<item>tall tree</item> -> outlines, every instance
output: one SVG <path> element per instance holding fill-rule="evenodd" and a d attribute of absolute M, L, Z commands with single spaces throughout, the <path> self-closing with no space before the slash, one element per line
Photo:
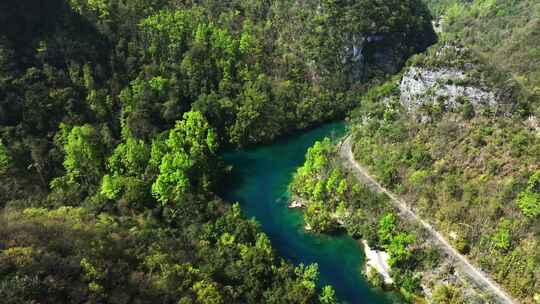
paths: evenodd
<path fill-rule="evenodd" d="M 0 176 L 6 174 L 9 167 L 11 161 L 7 150 L 5 146 L 1 140 L 0 141 Z"/>
<path fill-rule="evenodd" d="M 181 205 L 186 198 L 188 194 L 203 193 L 211 190 L 213 180 L 212 176 L 216 170 L 218 162 L 216 154 L 218 146 L 214 130 L 210 128 L 209 124 L 200 112 L 191 111 L 184 114 L 183 120 L 178 121 L 174 129 L 170 131 L 169 136 L 164 147 L 165 149 L 159 165 L 160 174 L 152 186 L 152 192 L 156 199 L 163 204 L 170 204 Z"/>
<path fill-rule="evenodd" d="M 99 138 L 99 134 L 92 125 L 86 124 L 87 125 L 73 127 L 69 132 L 66 127 L 62 127 L 64 136 L 61 136 L 64 143 L 65 158 L 63 163 L 66 173 L 64 177 L 65 182 L 79 184 L 83 186 L 96 185 L 99 181 L 103 172 L 103 150 Z M 53 180 L 53 188 L 57 183 Z"/>

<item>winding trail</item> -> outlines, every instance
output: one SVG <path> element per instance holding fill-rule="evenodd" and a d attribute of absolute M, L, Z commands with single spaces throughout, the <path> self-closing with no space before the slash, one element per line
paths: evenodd
<path fill-rule="evenodd" d="M 365 184 L 373 190 L 379 193 L 383 193 L 387 195 L 394 206 L 399 209 L 401 217 L 405 219 L 419 224 L 428 231 L 434 244 L 441 250 L 448 255 L 452 262 L 461 272 L 467 276 L 483 291 L 493 296 L 497 303 L 519 303 L 514 300 L 495 282 L 489 278 L 487 274 L 478 269 L 469 262 L 467 258 L 454 249 L 444 237 L 427 222 L 420 218 L 417 214 L 412 211 L 406 203 L 381 185 L 371 177 L 366 169 L 358 164 L 354 158 L 352 151 L 352 141 L 349 135 L 340 143 L 339 154 L 344 161 L 344 166 L 348 169 L 352 171 L 359 181 Z"/>

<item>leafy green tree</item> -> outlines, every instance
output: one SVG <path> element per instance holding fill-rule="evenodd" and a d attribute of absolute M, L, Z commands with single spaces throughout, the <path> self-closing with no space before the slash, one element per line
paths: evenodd
<path fill-rule="evenodd" d="M 99 138 L 99 134 L 92 125 L 86 124 L 87 125 L 73 127 L 69 132 L 66 128 L 67 136 L 63 139 L 64 143 L 65 158 L 63 163 L 66 171 L 65 180 L 68 183 L 76 183 L 86 187 L 97 184 L 103 171 L 103 150 Z M 52 186 L 59 185 L 59 179 L 57 182 L 53 181 Z"/>
<path fill-rule="evenodd" d="M 236 113 L 236 121 L 229 131 L 231 142 L 236 145 L 243 146 L 256 142 L 258 140 L 270 140 L 275 138 L 280 132 L 282 127 L 280 123 L 281 115 L 280 111 L 272 97 L 272 88 L 267 76 L 260 74 L 254 82 L 250 81 L 245 83 L 241 94 L 239 97 L 239 104 Z"/>
<path fill-rule="evenodd" d="M 101 194 L 108 198 L 109 199 L 114 199 L 118 198 L 122 190 L 123 186 L 123 185 L 122 181 L 120 177 L 112 176 L 107 174 L 103 176 L 103 178 L 101 188 Z"/>
<path fill-rule="evenodd" d="M 325 182 L 324 180 L 320 180 L 315 183 L 312 194 L 311 194 L 313 199 L 317 201 L 321 201 L 325 199 L 326 195 Z"/>
<path fill-rule="evenodd" d="M 407 261 L 412 255 L 412 251 L 407 247 L 415 241 L 415 236 L 408 233 L 398 231 L 395 214 L 391 213 L 388 213 L 379 220 L 378 236 L 383 246 L 389 255 L 389 265 L 394 266 Z"/>
<path fill-rule="evenodd" d="M 525 216 L 531 218 L 536 218 L 540 213 L 540 171 L 536 171 L 538 172 L 533 173 L 529 179 L 526 189 L 518 195 L 517 203 L 520 208 Z"/>
<path fill-rule="evenodd" d="M 222 297 L 219 292 L 217 287 L 214 283 L 204 280 L 198 282 L 194 284 L 193 289 L 197 296 L 197 302 L 203 304 L 220 304 L 224 303 Z"/>
<path fill-rule="evenodd" d="M 389 258 L 388 262 L 390 266 L 395 266 L 401 263 L 405 263 L 412 255 L 411 250 L 407 247 L 415 241 L 415 236 L 408 233 L 399 233 L 391 238 L 391 242 L 387 245 L 385 247 L 389 255 Z"/>
<path fill-rule="evenodd" d="M 118 200 L 118 206 L 134 210 L 141 209 L 144 202 L 148 202 L 151 199 L 150 194 L 150 179 L 146 174 L 146 169 L 149 163 L 151 150 L 149 146 L 142 140 L 136 140 L 127 133 L 127 139 L 116 147 L 112 154 L 107 161 L 108 174 L 103 175 L 101 187 L 101 194 L 110 200 Z"/>
<path fill-rule="evenodd" d="M 440 284 L 435 286 L 433 293 L 433 300 L 435 304 L 454 304 L 463 303 L 462 292 L 457 288 L 451 285 Z"/>
<path fill-rule="evenodd" d="M 188 79 L 188 94 L 194 100 L 199 96 L 203 94 L 209 94 L 213 91 L 222 90 L 227 91 L 233 76 L 232 71 L 233 64 L 236 60 L 236 43 L 228 32 L 209 23 L 199 23 L 194 33 L 192 46 L 183 58 L 181 65 L 182 70 L 186 75 Z"/>
<path fill-rule="evenodd" d="M 396 277 L 395 284 L 400 287 L 400 290 L 402 294 L 407 300 L 412 301 L 415 297 L 414 295 L 418 293 L 421 288 L 421 278 L 419 273 L 415 273 L 409 270 L 404 270 L 399 269 L 393 272 L 393 277 Z"/>
<path fill-rule="evenodd" d="M 120 143 L 115 149 L 109 158 L 107 164 L 109 170 L 112 174 L 135 175 L 144 173 L 144 171 L 150 158 L 150 149 L 146 143 L 142 140 L 138 140 L 128 136 L 124 143 Z"/>
<path fill-rule="evenodd" d="M 469 99 L 465 99 L 464 103 L 461 109 L 462 117 L 465 119 L 472 119 L 475 115 L 475 111 L 474 107 L 470 101 Z"/>
<path fill-rule="evenodd" d="M 339 183 L 336 190 L 337 194 L 339 195 L 341 199 L 344 199 L 346 193 L 348 189 L 348 184 L 346 179 L 344 177 Z"/>
<path fill-rule="evenodd" d="M 378 230 L 378 234 L 379 238 L 383 244 L 390 244 L 396 232 L 397 227 L 396 226 L 396 219 L 394 214 L 390 213 L 389 213 L 385 215 L 379 220 Z"/>
<path fill-rule="evenodd" d="M 299 266 L 295 267 L 294 271 L 297 278 L 288 294 L 288 301 L 296 303 L 308 303 L 314 301 L 316 298 L 316 282 L 318 279 L 319 274 L 318 269 L 318 265 L 314 264 L 308 265 L 300 264 Z"/>
<path fill-rule="evenodd" d="M 330 286 L 324 286 L 322 290 L 321 294 L 319 297 L 320 302 L 323 304 L 336 304 L 338 303 L 336 298 L 334 289 Z"/>
<path fill-rule="evenodd" d="M 381 288 L 385 286 L 384 278 L 381 273 L 379 273 L 376 269 L 372 267 L 368 267 L 366 275 L 366 277 L 369 282 L 372 286 Z"/>
<path fill-rule="evenodd" d="M 200 20 L 202 12 L 198 9 L 190 10 L 162 10 L 144 19 L 140 24 L 142 35 L 142 41 L 143 45 L 141 49 L 148 53 L 155 62 L 170 61 L 174 61 L 182 57 L 184 53 L 188 50 L 188 43 L 192 34 Z"/>
<path fill-rule="evenodd" d="M 323 203 L 319 201 L 315 201 L 310 203 L 305 211 L 305 221 L 314 231 L 319 232 L 330 232 L 336 229 L 337 227 L 335 220 L 332 216 L 331 211 Z"/>
<path fill-rule="evenodd" d="M 188 112 L 183 115 L 183 120 L 177 122 L 175 128 L 170 131 L 168 139 L 166 141 L 166 151 L 161 159 L 159 167 L 159 174 L 152 186 L 152 192 L 156 199 L 163 204 L 182 204 L 189 193 L 204 193 L 212 189 L 213 175 L 218 167 L 218 163 L 216 154 L 218 146 L 214 131 L 210 127 L 208 123 L 201 113 L 197 112 Z"/>
<path fill-rule="evenodd" d="M 8 153 L 7 149 L 1 140 L 0 141 L 0 176 L 6 174 L 9 168 L 11 161 L 10 157 Z"/>
<path fill-rule="evenodd" d="M 328 156 L 332 150 L 332 145 L 329 138 L 325 138 L 323 141 L 319 141 L 315 143 L 313 147 L 309 148 L 306 157 L 306 164 L 308 168 L 311 168 L 311 170 L 318 171 L 328 164 Z"/>
<path fill-rule="evenodd" d="M 421 188 L 425 183 L 428 177 L 428 172 L 425 170 L 417 170 L 412 173 L 409 178 L 409 182 L 415 187 L 417 188 Z"/>
<path fill-rule="evenodd" d="M 495 233 L 492 237 L 493 244 L 496 249 L 503 251 L 505 251 L 509 249 L 511 244 L 511 240 L 510 229 L 511 223 L 508 219 L 504 219 L 499 222 L 497 229 Z"/>

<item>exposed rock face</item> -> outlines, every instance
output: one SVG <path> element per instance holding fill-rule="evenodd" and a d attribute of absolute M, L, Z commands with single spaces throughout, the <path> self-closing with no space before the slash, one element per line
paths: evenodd
<path fill-rule="evenodd" d="M 342 56 L 341 61 L 349 72 L 349 81 L 353 83 L 371 78 L 375 74 L 379 73 L 388 74 L 395 74 L 400 70 L 404 62 L 411 54 L 403 50 L 403 46 L 398 40 L 391 36 L 378 34 L 364 36 L 354 35 L 350 38 L 349 45 L 345 47 L 345 51 Z M 435 41 L 434 37 L 428 36 L 431 37 L 421 44 L 415 46 L 417 52 L 422 51 Z"/>
<path fill-rule="evenodd" d="M 350 69 L 349 74 L 349 81 L 354 82 L 361 80 L 364 76 L 366 67 L 365 60 L 364 50 L 366 42 L 366 38 L 362 35 L 353 35 L 349 41 L 350 45 L 346 45 L 344 49 L 344 53 L 342 54 L 341 61 L 342 64 Z"/>
<path fill-rule="evenodd" d="M 404 108 L 409 112 L 417 112 L 423 105 L 433 105 L 442 104 L 445 110 L 450 110 L 458 108 L 462 106 L 467 102 L 471 103 L 475 110 L 485 107 L 493 108 L 497 106 L 496 98 L 494 93 L 478 86 L 468 85 L 465 73 L 461 70 L 453 68 L 434 69 L 430 69 L 419 67 L 411 67 L 404 75 L 400 84 L 400 100 Z"/>
<path fill-rule="evenodd" d="M 392 45 L 385 43 L 387 39 L 384 35 L 368 35 L 366 36 L 354 36 L 350 41 L 351 44 L 345 48 L 345 53 L 342 59 L 342 63 L 350 70 L 349 75 L 349 81 L 354 82 L 360 81 L 370 77 L 370 73 L 377 71 L 387 74 L 393 74 L 397 72 L 401 66 L 403 59 L 395 54 L 396 51 Z"/>

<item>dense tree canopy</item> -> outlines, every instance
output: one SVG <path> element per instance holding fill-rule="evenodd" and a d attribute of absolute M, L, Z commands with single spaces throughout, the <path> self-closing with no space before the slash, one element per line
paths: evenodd
<path fill-rule="evenodd" d="M 420 282 L 421 278 L 420 273 L 425 268 L 434 268 L 431 263 L 436 263 L 437 255 L 427 254 L 434 251 L 425 239 L 417 238 L 413 232 L 413 226 L 400 220 L 385 195 L 375 193 L 366 185 L 357 184 L 357 179 L 349 172 L 343 168 L 342 160 L 337 153 L 338 146 L 328 138 L 315 144 L 306 152 L 306 161 L 296 172 L 290 185 L 294 200 L 301 203 L 307 228 L 316 233 L 333 233 L 345 231 L 354 238 L 366 240 L 372 248 L 385 251 L 389 255 L 388 263 L 390 267 L 395 289 L 400 291 L 399 298 L 403 301 L 413 302 L 416 297 L 421 294 Z M 377 271 L 364 273 L 369 281 L 379 287 L 385 285 Z"/>
<path fill-rule="evenodd" d="M 188 112 L 184 114 L 184 119 L 176 124 L 176 127 L 169 132 L 165 151 L 159 151 L 162 155 L 159 167 L 160 172 L 156 180 L 152 186 L 152 192 L 158 201 L 163 204 L 174 203 L 180 204 L 185 201 L 189 193 L 206 193 L 212 190 L 211 183 L 215 180 L 211 175 L 219 169 L 216 157 L 217 147 L 216 136 L 213 130 L 209 126 L 205 118 L 198 112 Z"/>
<path fill-rule="evenodd" d="M 336 303 L 332 287 L 319 288 L 317 265 L 303 265 L 296 267 L 275 257 L 267 237 L 235 207 L 222 202 L 215 194 L 226 171 L 218 154 L 225 148 L 237 148 L 274 139 L 279 135 L 343 116 L 356 102 L 366 83 L 396 71 L 409 56 L 435 41 L 430 16 L 418 0 L 382 2 L 364 1 L 282 1 L 52 0 L 48 1 L 8 0 L 0 3 L 0 203 L 1 211 L 0 256 L 0 297 L 9 303 L 31 302 L 186 303 Z M 336 188 L 343 194 L 350 189 L 339 183 L 341 176 L 337 173 L 315 190 L 322 196 Z"/>
<path fill-rule="evenodd" d="M 97 218 L 85 208 L 62 207 L 52 210 L 37 208 L 9 212 L 1 218 L 0 244 L 5 246 L 0 253 L 0 293 L 4 303 L 39 302 L 73 303 L 85 301 L 115 303 L 137 302 L 142 303 L 154 303 L 157 298 L 162 303 L 296 303 L 317 303 L 319 298 L 315 283 L 319 274 L 315 266 L 300 266 L 295 268 L 275 257 L 267 236 L 258 233 L 255 222 L 243 219 L 237 205 L 220 214 L 215 214 L 219 219 L 178 229 L 162 227 L 153 221 L 139 217 L 126 221 L 105 213 L 100 214 Z M 320 296 L 320 303 L 333 303 L 334 295 L 332 288 L 326 287 Z"/>

